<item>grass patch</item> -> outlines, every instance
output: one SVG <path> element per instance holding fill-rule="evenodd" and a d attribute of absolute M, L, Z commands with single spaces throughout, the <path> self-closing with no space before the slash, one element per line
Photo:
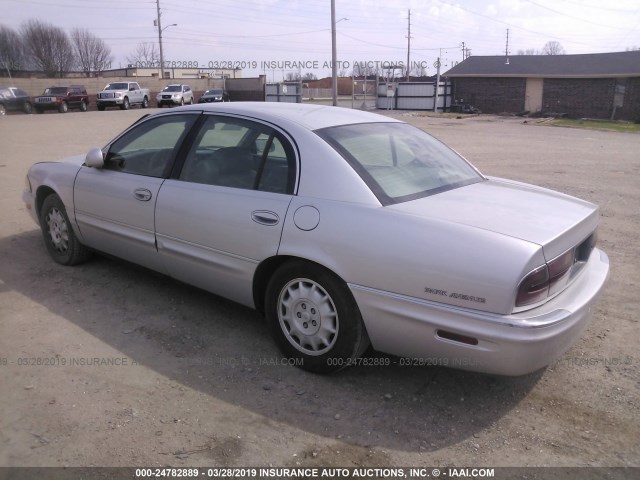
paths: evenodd
<path fill-rule="evenodd" d="M 640 133 L 640 124 L 628 122 L 582 119 L 575 120 L 567 119 L 556 119 L 545 124 L 550 125 L 565 127 L 582 128 L 599 130 Z"/>

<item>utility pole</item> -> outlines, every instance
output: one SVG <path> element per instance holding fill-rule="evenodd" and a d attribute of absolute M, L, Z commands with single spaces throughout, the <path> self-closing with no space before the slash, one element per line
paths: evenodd
<path fill-rule="evenodd" d="M 463 62 L 466 58 L 465 53 L 465 42 L 463 41 L 461 45 L 462 51 Z"/>
<path fill-rule="evenodd" d="M 164 79 L 164 59 L 163 54 L 162 37 L 161 18 L 161 14 L 160 9 L 159 0 L 156 0 L 157 8 L 157 18 L 158 36 L 159 40 L 160 62 L 160 67 L 161 79 Z"/>
<path fill-rule="evenodd" d="M 507 29 L 506 34 L 506 46 L 505 50 L 506 64 L 509 64 L 509 29 Z"/>
<path fill-rule="evenodd" d="M 408 30 L 407 41 L 408 39 L 407 48 L 407 60 L 406 81 L 409 82 L 410 80 L 410 43 L 411 37 L 410 8 L 408 11 Z"/>
<path fill-rule="evenodd" d="M 437 61 L 435 63 L 437 70 L 435 87 L 434 104 L 434 112 L 438 112 L 438 103 L 439 91 L 440 75 L 441 61 L 441 57 L 438 57 Z M 441 53 L 441 49 L 440 49 L 440 55 Z M 446 102 L 446 97 L 445 99 L 445 104 Z"/>
<path fill-rule="evenodd" d="M 331 0 L 331 21 L 332 43 L 332 100 L 333 106 L 337 106 L 337 62 L 336 39 L 336 29 L 335 6 L 335 0 Z"/>

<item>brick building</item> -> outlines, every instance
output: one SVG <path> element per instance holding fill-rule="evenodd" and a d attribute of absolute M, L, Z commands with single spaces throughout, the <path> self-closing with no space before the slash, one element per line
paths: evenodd
<path fill-rule="evenodd" d="M 452 80 L 454 98 L 457 102 L 471 104 L 486 113 L 521 112 L 563 113 L 572 118 L 610 118 L 640 122 L 640 51 L 611 53 L 571 55 L 521 55 L 508 57 L 502 56 L 471 56 L 444 74 Z"/>

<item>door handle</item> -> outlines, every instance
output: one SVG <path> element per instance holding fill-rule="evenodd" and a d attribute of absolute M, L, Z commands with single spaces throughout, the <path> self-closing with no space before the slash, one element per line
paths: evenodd
<path fill-rule="evenodd" d="M 279 216 L 275 212 L 258 210 L 259 211 L 253 211 L 251 215 L 252 220 L 259 224 L 272 226 L 278 224 L 279 220 Z"/>
<path fill-rule="evenodd" d="M 152 192 L 147 189 L 143 188 L 139 188 L 135 190 L 134 191 L 134 196 L 137 200 L 142 201 L 149 201 L 152 197 Z"/>

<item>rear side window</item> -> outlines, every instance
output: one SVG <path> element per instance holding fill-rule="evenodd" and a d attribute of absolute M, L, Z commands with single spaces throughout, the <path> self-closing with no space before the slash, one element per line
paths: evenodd
<path fill-rule="evenodd" d="M 283 135 L 267 125 L 238 118 L 214 116 L 209 116 L 203 124 L 185 161 L 179 179 L 185 181 L 197 183 L 285 194 L 289 194 L 293 191 L 295 175 L 295 157 L 293 148 Z"/>

